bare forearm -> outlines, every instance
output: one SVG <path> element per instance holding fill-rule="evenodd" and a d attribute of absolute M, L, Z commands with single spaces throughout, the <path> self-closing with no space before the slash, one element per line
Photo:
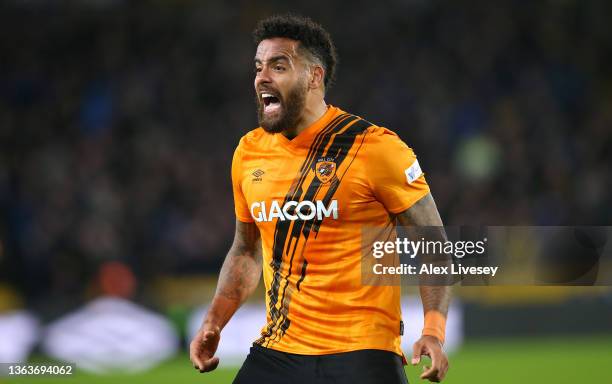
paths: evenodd
<path fill-rule="evenodd" d="M 426 286 L 422 285 L 420 288 L 420 294 L 424 313 L 433 310 L 437 311 L 446 316 L 447 314 L 451 296 L 451 288 L 448 286 Z"/>
<path fill-rule="evenodd" d="M 446 317 L 451 295 L 451 280 L 444 277 L 425 277 L 425 281 L 420 286 L 420 293 L 424 314 L 430 311 L 437 311 Z M 427 241 L 445 242 L 448 239 L 440 220 L 438 225 L 431 227 L 422 227 L 414 230 L 418 233 L 417 238 Z M 450 256 L 443 254 L 430 254 L 421 256 L 430 258 L 428 262 L 433 265 L 449 268 L 452 262 Z M 434 217 L 433 222 L 437 221 Z M 432 285 L 427 284 L 428 282 Z"/>
<path fill-rule="evenodd" d="M 447 313 L 451 295 L 451 287 L 444 285 L 420 285 L 420 294 L 423 307 L 424 319 L 424 324 L 422 332 L 423 337 L 428 336 L 434 336 L 439 342 L 443 344 L 445 340 Z"/>
<path fill-rule="evenodd" d="M 420 286 L 420 293 L 424 314 L 433 310 L 438 312 L 446 317 L 451 295 L 451 288 L 449 279 L 442 277 L 435 278 L 425 277 L 425 281 Z M 440 226 L 423 228 L 415 231 L 419 233 L 418 239 L 424 238 L 427 241 L 438 241 L 444 243 L 447 239 L 446 233 L 440 222 Z M 429 264 L 448 268 L 452 262 L 449 255 L 441 254 L 422 255 L 430 259 Z"/>
<path fill-rule="evenodd" d="M 432 196 L 428 194 L 407 210 L 398 215 L 398 221 L 406 230 L 411 238 L 420 240 L 445 242 L 447 239 L 443 224 Z M 426 319 L 426 324 L 436 318 L 442 318 L 442 324 L 447 315 L 451 295 L 451 289 L 450 282 L 443 278 L 432 278 L 426 277 L 420 286 L 420 294 L 424 312 Z M 435 255 L 421 255 L 430 259 L 429 263 L 439 266 L 448 267 L 452 262 L 449 256 L 444 254 Z M 436 319 L 434 322 L 440 322 Z"/>
<path fill-rule="evenodd" d="M 222 329 L 240 306 L 252 293 L 258 285 L 261 274 L 261 245 L 257 228 L 253 225 L 247 225 L 243 223 L 237 223 L 236 236 L 233 244 L 225 260 L 221 269 L 216 292 L 204 322 L 217 326 Z"/>
<path fill-rule="evenodd" d="M 220 275 L 216 292 L 204 322 L 213 324 L 218 326 L 222 329 L 239 307 L 254 290 L 258 284 L 262 266 L 249 256 L 229 256 L 224 263 Z"/>

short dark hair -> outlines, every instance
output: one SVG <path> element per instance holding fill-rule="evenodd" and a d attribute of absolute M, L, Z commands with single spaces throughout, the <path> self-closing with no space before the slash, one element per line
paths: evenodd
<path fill-rule="evenodd" d="M 279 37 L 284 38 L 288 38 L 300 42 L 300 47 L 321 61 L 325 71 L 324 84 L 327 89 L 333 84 L 335 77 L 335 72 L 337 61 L 337 55 L 334 45 L 328 32 L 319 24 L 309 18 L 287 14 L 285 15 L 277 15 L 261 20 L 253 32 L 253 36 L 255 44 L 259 44 L 262 40 Z"/>

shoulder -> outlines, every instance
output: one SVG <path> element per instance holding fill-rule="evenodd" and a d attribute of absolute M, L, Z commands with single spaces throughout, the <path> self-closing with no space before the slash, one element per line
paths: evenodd
<path fill-rule="evenodd" d="M 244 166 L 244 162 L 257 157 L 258 155 L 257 151 L 262 138 L 269 135 L 260 127 L 250 131 L 241 137 L 237 146 L 234 151 L 232 161 L 232 175 L 239 175 L 242 171 Z"/>
<path fill-rule="evenodd" d="M 264 138 L 268 135 L 263 128 L 259 127 L 250 131 L 243 136 L 241 138 L 238 145 L 237 150 L 247 150 L 257 146 Z"/>
<path fill-rule="evenodd" d="M 368 143 L 382 145 L 395 142 L 402 142 L 402 141 L 396 132 L 388 128 L 376 125 L 373 125 L 368 128 L 367 132 L 369 138 Z"/>
<path fill-rule="evenodd" d="M 234 160 L 239 159 L 245 156 L 256 156 L 260 154 L 261 150 L 267 148 L 270 144 L 269 139 L 271 135 L 262 128 L 258 127 L 250 131 L 241 137 L 237 146 L 234 153 Z"/>
<path fill-rule="evenodd" d="M 369 156 L 381 156 L 388 157 L 398 153 L 396 151 L 412 151 L 410 147 L 400 138 L 398 134 L 391 129 L 377 124 L 357 115 L 353 115 L 349 113 L 348 115 L 358 118 L 361 124 L 360 125 L 365 127 L 364 131 L 365 135 L 364 147 Z"/>
<path fill-rule="evenodd" d="M 397 133 L 390 129 L 382 126 L 372 125 L 367 130 L 367 135 L 365 145 L 367 153 L 371 156 L 380 156 L 387 157 L 396 155 L 399 150 L 399 152 L 408 151 L 412 151 L 410 147 L 401 139 Z"/>
<path fill-rule="evenodd" d="M 339 110 L 343 114 L 357 118 L 362 125 L 366 127 L 364 131 L 368 138 L 368 142 L 375 143 L 382 143 L 392 141 L 401 141 L 398 135 L 392 130 L 388 128 L 373 122 L 372 121 L 361 116 L 349 113 Z"/>

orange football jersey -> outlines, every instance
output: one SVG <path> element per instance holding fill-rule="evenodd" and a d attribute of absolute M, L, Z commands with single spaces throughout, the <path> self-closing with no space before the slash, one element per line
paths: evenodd
<path fill-rule="evenodd" d="M 232 167 L 232 177 L 236 217 L 243 222 L 255 222 L 261 233 L 263 252 L 263 274 L 266 291 L 267 324 L 256 343 L 276 350 L 298 354 L 317 355 L 368 349 L 388 350 L 400 354 L 400 286 L 363 286 L 361 279 L 362 240 L 361 233 L 362 226 L 377 226 L 391 228 L 395 225 L 394 215 L 407 209 L 428 193 L 429 189 L 413 152 L 395 133 L 330 105 L 322 117 L 291 140 L 280 134 L 267 133 L 261 127 L 251 131 L 242 138 L 235 152 Z"/>

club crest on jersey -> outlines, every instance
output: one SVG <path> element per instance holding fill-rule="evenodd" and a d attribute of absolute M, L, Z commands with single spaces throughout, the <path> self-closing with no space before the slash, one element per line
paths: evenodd
<path fill-rule="evenodd" d="M 334 176 L 336 172 L 336 165 L 335 158 L 331 157 L 323 157 L 317 160 L 315 171 L 317 177 L 322 183 L 326 183 L 330 181 Z"/>

